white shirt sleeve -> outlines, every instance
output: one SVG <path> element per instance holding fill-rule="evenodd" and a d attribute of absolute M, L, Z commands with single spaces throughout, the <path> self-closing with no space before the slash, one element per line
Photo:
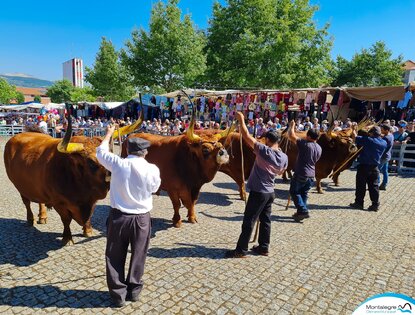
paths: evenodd
<path fill-rule="evenodd" d="M 110 152 L 108 143 L 102 143 L 101 145 L 97 147 L 96 152 L 97 159 L 100 163 L 102 165 L 108 170 L 112 172 L 113 170 L 113 166 L 118 164 L 120 163 L 122 159 L 118 156 Z"/>
<path fill-rule="evenodd" d="M 150 185 L 150 189 L 152 193 L 156 193 L 159 188 L 161 183 L 160 172 L 158 167 L 154 166 L 153 167 L 153 171 L 151 172 L 153 176 L 151 177 L 153 177 L 151 181 L 149 181 Z"/>

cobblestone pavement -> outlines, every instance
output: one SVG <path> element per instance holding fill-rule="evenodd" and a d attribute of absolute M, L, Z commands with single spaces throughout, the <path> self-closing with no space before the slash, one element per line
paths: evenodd
<path fill-rule="evenodd" d="M 237 198 L 236 183 L 220 172 L 213 181 L 203 187 L 197 206 L 198 224 L 184 223 L 181 229 L 171 227 L 173 211 L 167 195 L 154 196 L 153 233 L 144 277 L 145 285 L 139 302 L 131 303 L 120 309 L 111 309 L 105 279 L 104 249 L 106 240 L 104 226 L 109 207 L 108 198 L 99 202 L 92 219 L 95 236 L 89 239 L 82 237 L 82 228 L 73 222 L 74 246 L 61 247 L 60 240 L 63 226 L 55 210 L 48 211 L 49 219 L 46 225 L 27 226 L 24 206 L 15 188 L 9 181 L 2 161 L 0 167 L 0 314 L 114 314 L 208 314 L 349 314 L 370 295 L 391 291 L 415 297 L 415 263 L 414 178 L 392 176 L 387 191 L 381 193 L 381 210 L 377 213 L 349 209 L 347 205 L 354 199 L 354 171 L 347 171 L 341 175 L 342 187 L 335 187 L 326 179 L 325 195 L 312 193 L 310 197 L 311 218 L 302 223 L 294 223 L 290 217 L 295 209 L 285 210 L 288 184 L 278 181 L 275 187 L 277 197 L 273 207 L 270 257 L 248 255 L 248 259 L 223 259 L 225 250 L 234 248 L 240 231 L 245 203 Z M 182 209 L 182 217 L 186 217 L 186 210 Z"/>

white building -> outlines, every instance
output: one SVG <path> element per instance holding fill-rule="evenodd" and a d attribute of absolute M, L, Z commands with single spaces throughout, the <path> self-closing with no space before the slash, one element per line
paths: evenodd
<path fill-rule="evenodd" d="M 73 59 L 67 61 L 63 63 L 63 78 L 68 80 L 71 81 L 74 86 L 77 87 L 83 88 L 84 86 L 83 66 L 83 62 L 82 59 L 77 58 L 73 58 Z"/>
<path fill-rule="evenodd" d="M 404 77 L 403 79 L 405 86 L 413 81 L 415 81 L 415 62 L 411 60 L 407 60 L 405 63 L 404 68 Z"/>

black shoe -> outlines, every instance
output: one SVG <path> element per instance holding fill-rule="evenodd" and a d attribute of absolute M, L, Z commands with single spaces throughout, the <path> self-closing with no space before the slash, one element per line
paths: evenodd
<path fill-rule="evenodd" d="M 355 202 L 354 203 L 350 203 L 350 207 L 355 209 L 364 210 L 364 208 L 363 204 L 359 204 Z"/>
<path fill-rule="evenodd" d="M 125 306 L 126 305 L 125 301 L 118 301 L 112 300 L 111 307 L 114 308 L 120 308 Z"/>
<path fill-rule="evenodd" d="M 225 258 L 245 258 L 248 256 L 242 252 L 235 250 L 228 250 L 225 254 Z"/>
<path fill-rule="evenodd" d="M 133 294 L 131 292 L 127 292 L 126 300 L 129 301 L 133 302 L 137 302 L 139 300 L 139 296 L 140 294 L 131 295 Z"/>
<path fill-rule="evenodd" d="M 256 254 L 256 255 L 269 256 L 269 251 L 267 250 L 262 249 L 262 248 L 258 246 L 260 245 L 256 245 L 251 248 L 252 252 Z"/>
<path fill-rule="evenodd" d="M 379 210 L 379 206 L 377 205 L 372 205 L 370 206 L 369 206 L 367 210 L 369 211 L 373 211 L 377 212 Z"/>
<path fill-rule="evenodd" d="M 386 185 L 380 185 L 379 188 L 379 190 L 384 190 L 385 192 L 386 188 Z"/>
<path fill-rule="evenodd" d="M 300 222 L 305 219 L 310 218 L 310 216 L 308 212 L 298 213 L 298 212 L 296 213 L 292 216 L 293 218 L 296 222 Z"/>

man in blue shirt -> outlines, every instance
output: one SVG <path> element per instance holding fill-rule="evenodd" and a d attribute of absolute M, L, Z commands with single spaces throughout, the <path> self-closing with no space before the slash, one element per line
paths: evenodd
<path fill-rule="evenodd" d="M 391 160 L 392 150 L 394 140 L 394 136 L 393 135 L 390 131 L 391 129 L 389 125 L 385 124 L 384 123 L 381 127 L 381 131 L 383 136 L 383 140 L 385 140 L 387 144 L 387 146 L 381 158 L 379 169 L 380 172 L 383 176 L 382 184 L 379 186 L 379 190 L 386 190 L 386 187 L 388 183 L 388 169 L 389 161 Z M 379 178 L 379 183 L 380 181 L 380 176 Z"/>
<path fill-rule="evenodd" d="M 288 132 L 288 139 L 296 144 L 298 149 L 298 153 L 294 170 L 294 174 L 290 184 L 290 195 L 298 211 L 293 215 L 293 219 L 297 222 L 299 222 L 310 217 L 308 207 L 307 205 L 308 193 L 314 181 L 315 175 L 315 165 L 322 155 L 322 147 L 317 143 L 320 133 L 318 129 L 311 129 L 307 131 L 306 139 L 301 139 L 296 135 L 294 130 L 295 126 L 295 122 L 292 120 L 289 125 Z"/>
<path fill-rule="evenodd" d="M 356 185 L 355 202 L 350 204 L 352 208 L 364 210 L 364 199 L 366 191 L 366 184 L 368 187 L 369 193 L 372 204 L 368 209 L 368 211 L 379 211 L 379 167 L 382 156 L 387 147 L 386 141 L 381 138 L 381 128 L 376 126 L 370 129 L 367 136 L 357 136 L 357 132 L 354 127 L 353 132 L 356 138 L 356 144 L 363 147 L 358 159 L 359 163 L 356 175 Z"/>

